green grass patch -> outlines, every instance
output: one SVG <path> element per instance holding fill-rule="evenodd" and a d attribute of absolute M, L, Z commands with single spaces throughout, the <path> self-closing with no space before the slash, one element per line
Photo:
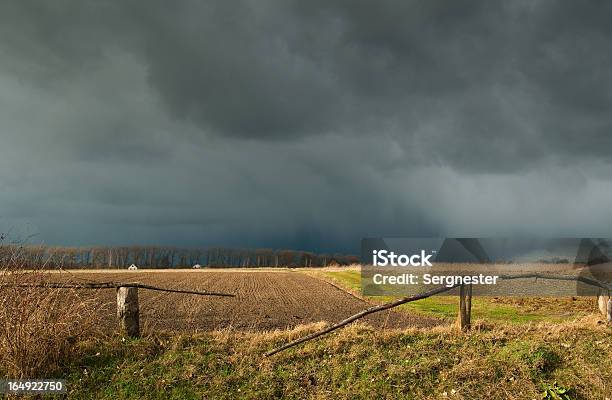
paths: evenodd
<path fill-rule="evenodd" d="M 378 331 L 366 325 L 358 324 L 269 358 L 262 357 L 265 351 L 314 330 L 317 326 L 303 327 L 293 331 L 266 333 L 217 333 L 178 337 L 160 336 L 124 342 L 117 338 L 81 346 L 80 357 L 66 368 L 71 399 L 198 399 L 202 398 L 231 399 L 239 398 L 258 399 L 282 398 L 289 399 L 358 399 L 375 398 L 404 399 L 541 398 L 544 388 L 564 388 L 576 399 L 606 398 L 611 388 L 608 384 L 612 378 L 612 343 L 607 328 L 591 323 L 569 324 L 561 330 L 551 330 L 552 325 L 526 330 L 520 327 L 494 328 L 486 332 L 458 334 L 450 329 L 398 331 L 394 330 Z"/>
<path fill-rule="evenodd" d="M 589 299 L 574 299 L 580 303 L 569 308 L 564 306 L 566 299 L 560 305 L 560 300 L 552 298 L 532 299 L 528 301 L 518 297 L 515 302 L 512 298 L 500 299 L 481 297 L 474 297 L 472 301 L 472 319 L 481 319 L 489 321 L 497 321 L 513 323 L 523 323 L 543 321 L 553 321 L 560 322 L 569 318 L 583 316 L 589 314 Z M 447 319 L 453 319 L 457 317 L 458 307 L 458 296 L 434 296 L 399 306 L 398 309 L 426 316 L 432 316 Z M 348 270 L 346 271 L 323 271 L 314 273 L 356 294 L 361 294 L 361 280 L 359 271 Z M 368 300 L 378 303 L 391 301 L 396 298 L 388 296 L 362 296 Z"/>

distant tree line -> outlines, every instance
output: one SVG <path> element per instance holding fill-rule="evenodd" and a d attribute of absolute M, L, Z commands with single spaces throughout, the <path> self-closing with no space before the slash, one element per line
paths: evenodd
<path fill-rule="evenodd" d="M 360 262 L 357 256 L 330 254 L 318 254 L 310 252 L 291 250 L 220 248 L 192 249 L 156 246 L 102 247 L 67 247 L 20 245 L 5 244 L 0 246 L 0 265 L 17 264 L 24 268 L 47 268 L 51 269 L 62 268 L 71 269 L 126 268 L 133 264 L 141 268 L 188 268 L 198 264 L 204 267 L 321 267 L 337 265 L 347 265 Z"/>

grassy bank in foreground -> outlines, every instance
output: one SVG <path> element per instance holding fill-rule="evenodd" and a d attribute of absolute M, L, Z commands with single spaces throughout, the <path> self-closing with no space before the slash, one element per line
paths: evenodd
<path fill-rule="evenodd" d="M 107 398 L 145 399 L 240 398 L 350 398 L 465 399 L 488 398 L 523 399 L 540 398 L 546 384 L 551 387 L 556 383 L 569 390 L 570 399 L 599 399 L 612 398 L 612 342 L 610 329 L 598 323 L 594 316 L 576 321 L 554 324 L 487 326 L 477 323 L 475 331 L 468 334 L 458 334 L 449 328 L 437 328 L 433 330 L 384 331 L 378 332 L 367 326 L 359 324 L 267 359 L 261 354 L 277 345 L 320 328 L 321 324 L 306 326 L 294 330 L 265 333 L 220 332 L 208 334 L 184 336 L 159 336 L 124 342 L 118 338 L 102 342 L 83 344 L 79 351 L 80 356 L 67 369 L 71 399 Z"/>
<path fill-rule="evenodd" d="M 502 297 L 498 298 L 474 297 L 472 303 L 472 318 L 503 322 L 520 323 L 543 321 L 560 322 L 565 320 L 589 315 L 596 311 L 595 300 L 587 297 L 561 298 L 522 298 Z M 421 315 L 438 317 L 453 320 L 457 317 L 458 307 L 458 296 L 434 296 L 421 300 L 405 304 L 397 308 Z M 329 281 L 355 294 L 360 296 L 360 272 L 356 270 L 347 270 L 343 271 L 314 271 L 309 273 Z M 368 300 L 377 303 L 390 301 L 395 298 L 384 296 L 364 297 Z"/>

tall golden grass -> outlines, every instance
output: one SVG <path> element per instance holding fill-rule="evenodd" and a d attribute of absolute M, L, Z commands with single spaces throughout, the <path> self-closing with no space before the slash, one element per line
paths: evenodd
<path fill-rule="evenodd" d="M 91 295 L 75 289 L 60 289 L 32 287 L 12 287 L 13 284 L 29 284 L 44 285 L 48 280 L 48 274 L 41 270 L 29 270 L 17 250 L 0 270 L 0 373 L 8 378 L 48 378 L 58 374 L 64 364 L 69 362 L 77 344 L 80 340 L 91 337 L 100 333 L 97 328 L 99 318 L 96 313 L 96 303 Z"/>

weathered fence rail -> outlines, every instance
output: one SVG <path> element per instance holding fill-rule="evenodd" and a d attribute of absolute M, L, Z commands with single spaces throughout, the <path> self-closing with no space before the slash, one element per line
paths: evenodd
<path fill-rule="evenodd" d="M 438 294 L 446 292 L 460 285 L 456 285 L 451 287 L 443 287 L 434 289 L 415 296 L 405 297 L 385 304 L 374 306 L 351 316 L 348 318 L 331 326 L 286 344 L 265 354 L 266 356 L 270 356 L 299 344 L 316 338 L 324 335 L 347 325 L 359 319 L 368 315 L 396 307 L 402 304 L 426 298 Z"/>
<path fill-rule="evenodd" d="M 235 294 L 209 291 L 200 291 L 164 288 L 135 282 L 119 282 L 73 283 L 57 283 L 49 282 L 47 283 L 8 283 L 0 284 L 0 287 L 38 288 L 56 288 L 79 289 L 116 289 L 121 287 L 132 288 L 137 288 L 158 291 L 177 293 L 212 296 L 235 297 Z"/>
<path fill-rule="evenodd" d="M 8 283 L 0 284 L 0 288 L 4 287 L 25 288 L 79 289 L 117 289 L 117 317 L 119 321 L 119 328 L 121 333 L 127 336 L 136 338 L 140 336 L 140 322 L 139 318 L 140 312 L 138 289 L 143 289 L 157 291 L 205 296 L 235 297 L 235 294 L 209 291 L 200 291 L 177 289 L 165 288 L 134 282 L 99 282 L 77 283 L 62 283 L 49 282 L 45 283 Z"/>
<path fill-rule="evenodd" d="M 265 356 L 268 357 L 290 348 L 319 337 L 341 328 L 367 315 L 394 308 L 400 305 L 430 297 L 439 294 L 447 292 L 460 286 L 460 307 L 458 319 L 458 325 L 461 330 L 468 330 L 470 325 L 472 291 L 470 286 L 458 284 L 448 287 L 440 287 L 417 295 L 401 298 L 385 304 L 374 306 L 351 316 L 340 322 L 316 332 L 290 342 L 266 353 Z M 533 273 L 531 274 L 505 275 L 500 275 L 498 279 L 505 280 L 534 278 L 535 279 L 545 279 L 571 281 L 576 281 L 595 286 L 609 293 L 612 291 L 612 285 L 589 278 L 578 276 L 571 276 Z M 609 299 L 607 305 L 607 318 L 609 322 L 612 320 L 612 299 Z"/>
<path fill-rule="evenodd" d="M 201 291 L 165 288 L 134 282 L 107 282 L 65 283 L 47 282 L 45 283 L 8 283 L 0 284 L 0 287 L 74 289 L 109 289 L 113 288 L 117 290 L 117 315 L 121 332 L 129 337 L 136 337 L 140 336 L 138 289 L 208 296 L 235 297 L 235 294 L 209 291 Z M 458 317 L 458 327 L 463 331 L 470 330 L 471 318 L 472 285 L 458 285 L 439 287 L 417 295 L 401 298 L 388 303 L 374 306 L 362 311 L 326 328 L 290 342 L 264 354 L 268 357 L 305 342 L 312 340 L 343 327 L 359 319 L 371 314 L 390 309 L 406 303 L 416 301 L 447 292 L 458 287 L 460 288 L 460 305 Z M 533 273 L 531 274 L 507 275 L 500 275 L 498 279 L 502 280 L 523 279 L 543 279 L 575 281 L 598 287 L 602 290 L 602 294 L 598 299 L 600 311 L 607 315 L 608 322 L 612 322 L 612 298 L 610 294 L 612 290 L 612 285 L 586 277 Z M 607 297 L 603 295 L 604 291 L 608 293 Z"/>

